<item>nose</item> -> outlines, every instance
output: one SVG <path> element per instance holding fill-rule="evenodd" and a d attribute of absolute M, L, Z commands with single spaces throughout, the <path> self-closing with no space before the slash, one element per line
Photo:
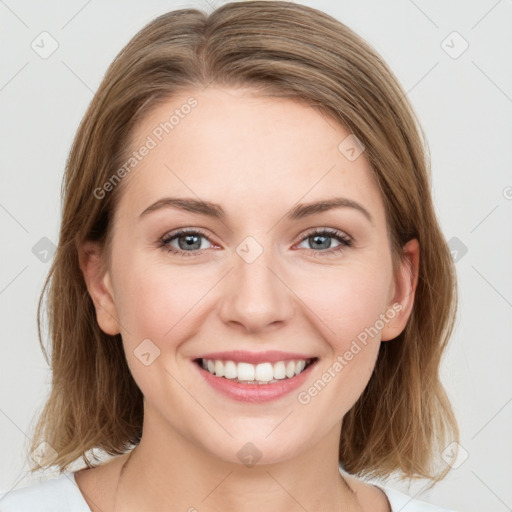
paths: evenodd
<path fill-rule="evenodd" d="M 292 318 L 294 309 L 294 297 L 292 292 L 286 285 L 286 281 L 275 260 L 271 256 L 271 251 L 264 251 L 254 262 L 249 262 L 237 254 L 234 255 L 234 269 L 227 275 L 219 312 L 222 321 L 229 326 L 238 328 L 245 333 L 257 333 L 274 329 L 287 323 Z"/>

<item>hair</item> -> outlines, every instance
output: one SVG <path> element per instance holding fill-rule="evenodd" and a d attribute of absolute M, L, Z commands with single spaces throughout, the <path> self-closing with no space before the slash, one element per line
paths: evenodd
<path fill-rule="evenodd" d="M 80 124 L 68 158 L 62 186 L 62 219 L 57 250 L 39 300 L 37 321 L 40 344 L 52 372 L 51 389 L 31 439 L 31 452 L 44 441 L 55 451 L 51 461 L 33 466 L 30 471 L 53 465 L 63 472 L 80 457 L 91 468 L 90 452 L 99 449 L 111 455 L 122 455 L 142 439 L 143 397 L 128 368 L 120 334 L 110 336 L 100 329 L 79 263 L 78 250 L 84 241 L 96 241 L 108 252 L 113 216 L 122 188 L 118 186 L 100 199 L 95 192 L 114 176 L 126 157 L 134 127 L 151 109 L 179 93 L 213 84 L 219 87 L 249 87 L 262 94 L 303 102 L 345 127 L 361 141 L 384 202 L 394 269 L 398 269 L 404 244 L 415 237 L 419 243 L 421 252 L 414 306 L 403 332 L 391 342 L 381 343 L 373 374 L 357 402 L 344 416 L 339 449 L 339 462 L 346 471 L 360 476 L 387 477 L 394 473 L 409 478 L 441 479 L 450 468 L 434 464 L 445 445 L 458 439 L 457 423 L 439 377 L 440 360 L 452 331 L 458 306 L 454 263 L 434 211 L 430 189 L 430 162 L 425 135 L 402 87 L 380 55 L 365 41 L 340 21 L 314 8 L 285 1 L 230 2 L 208 14 L 195 9 L 178 9 L 155 18 L 130 40 L 109 67 Z M 51 362 L 42 340 L 43 309 L 47 315 Z"/>

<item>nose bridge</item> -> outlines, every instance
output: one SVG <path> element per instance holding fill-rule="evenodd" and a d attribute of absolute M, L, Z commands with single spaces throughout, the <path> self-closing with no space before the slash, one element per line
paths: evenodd
<path fill-rule="evenodd" d="M 271 248 L 265 246 L 253 237 L 247 237 L 236 248 L 229 285 L 229 290 L 224 294 L 221 315 L 225 322 L 235 322 L 244 326 L 248 331 L 257 331 L 277 322 L 284 322 L 290 318 L 293 308 L 291 295 L 284 284 L 277 276 L 279 274 L 277 260 Z"/>

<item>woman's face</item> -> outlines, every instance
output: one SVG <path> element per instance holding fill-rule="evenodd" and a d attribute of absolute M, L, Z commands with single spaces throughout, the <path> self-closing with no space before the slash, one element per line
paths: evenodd
<path fill-rule="evenodd" d="M 281 462 L 327 438 L 338 439 L 342 418 L 362 393 L 373 371 L 381 340 L 392 339 L 403 329 L 410 308 L 411 290 L 405 271 L 394 279 L 383 202 L 364 153 L 348 131 L 311 108 L 289 100 L 254 96 L 249 89 L 208 89 L 181 94 L 154 109 L 136 128 L 132 142 L 137 164 L 127 173 L 115 216 L 110 266 L 95 297 L 100 325 L 107 333 L 121 332 L 128 365 L 145 398 L 145 431 L 174 434 L 224 461 L 243 462 L 251 455 L 263 463 Z M 212 374 L 202 366 L 208 358 Z M 246 384 L 256 379 L 267 384 Z"/>

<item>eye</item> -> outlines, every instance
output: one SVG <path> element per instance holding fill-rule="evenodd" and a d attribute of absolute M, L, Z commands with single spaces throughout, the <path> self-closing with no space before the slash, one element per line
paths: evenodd
<path fill-rule="evenodd" d="M 170 253 L 186 256 L 197 256 L 202 254 L 203 250 L 210 248 L 208 244 L 212 245 L 205 233 L 197 229 L 182 229 L 165 235 L 160 241 L 160 246 Z M 342 232 L 334 229 L 322 228 L 310 232 L 301 240 L 301 244 L 308 243 L 310 247 L 316 254 L 322 255 L 335 253 L 353 245 L 353 241 L 349 236 Z M 336 240 L 338 244 L 332 247 L 332 239 Z"/>
<path fill-rule="evenodd" d="M 349 236 L 342 232 L 337 230 L 323 228 L 323 229 L 310 232 L 302 239 L 301 243 L 308 243 L 312 249 L 319 254 L 331 254 L 342 250 L 353 245 L 353 241 Z M 332 247 L 331 239 L 335 239 L 339 244 L 336 246 Z"/>
<path fill-rule="evenodd" d="M 169 252 L 186 256 L 195 256 L 201 254 L 203 250 L 208 248 L 207 244 L 204 244 L 203 241 L 209 241 L 205 234 L 196 229 L 182 229 L 164 236 L 160 242 L 161 247 L 165 248 Z"/>

